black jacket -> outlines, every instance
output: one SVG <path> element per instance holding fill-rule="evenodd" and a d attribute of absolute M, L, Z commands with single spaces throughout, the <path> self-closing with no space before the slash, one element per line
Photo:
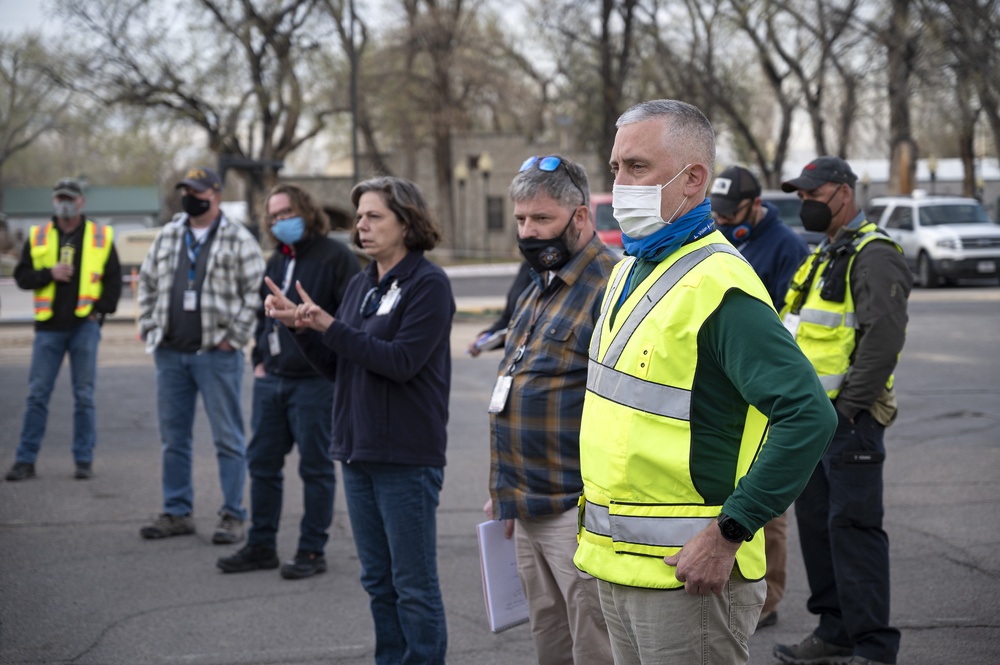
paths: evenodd
<path fill-rule="evenodd" d="M 310 330 L 296 336 L 307 356 L 326 378 L 337 379 L 334 390 L 332 452 L 334 459 L 345 462 L 358 461 L 444 467 L 451 374 L 450 334 L 455 305 L 448 276 L 418 251 L 411 251 L 377 283 L 377 266 L 374 262 L 351 280 L 335 320 L 322 336 Z M 383 298 L 395 283 L 398 292 Z M 386 307 L 378 311 L 380 298 Z"/>

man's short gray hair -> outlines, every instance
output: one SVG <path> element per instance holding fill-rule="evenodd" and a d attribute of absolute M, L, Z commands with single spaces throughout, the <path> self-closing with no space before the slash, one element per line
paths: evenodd
<path fill-rule="evenodd" d="M 543 195 L 550 197 L 569 208 L 575 208 L 580 205 L 590 206 L 590 192 L 589 181 L 585 170 L 578 164 L 558 155 L 553 155 L 562 161 L 554 171 L 544 171 L 538 168 L 538 162 L 516 175 L 509 187 L 510 198 L 515 202 L 533 199 Z"/>
<path fill-rule="evenodd" d="M 701 110 L 695 106 L 678 100 L 660 99 L 643 102 L 630 107 L 617 120 L 616 127 L 620 128 L 625 125 L 656 119 L 664 121 L 671 136 L 687 149 L 689 155 L 694 155 L 708 167 L 710 173 L 714 173 L 714 164 L 716 152 L 715 135 L 711 124 Z"/>

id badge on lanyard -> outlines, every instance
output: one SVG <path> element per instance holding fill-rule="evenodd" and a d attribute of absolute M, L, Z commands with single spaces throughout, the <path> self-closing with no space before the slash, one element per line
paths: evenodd
<path fill-rule="evenodd" d="M 272 330 L 267 335 L 269 353 L 273 358 L 281 354 L 281 347 L 278 323 L 275 321 L 272 326 Z M 282 293 L 286 294 L 291 284 L 296 260 L 292 256 L 287 263 L 284 277 L 281 288 Z"/>

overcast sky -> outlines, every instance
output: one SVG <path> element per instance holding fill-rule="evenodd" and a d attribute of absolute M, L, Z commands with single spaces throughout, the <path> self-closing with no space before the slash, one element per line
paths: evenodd
<path fill-rule="evenodd" d="M 45 1 L 41 2 L 28 0 L 0 0 L 0 29 L 5 33 L 19 33 L 29 30 L 45 31 L 45 9 L 49 7 L 50 3 Z"/>

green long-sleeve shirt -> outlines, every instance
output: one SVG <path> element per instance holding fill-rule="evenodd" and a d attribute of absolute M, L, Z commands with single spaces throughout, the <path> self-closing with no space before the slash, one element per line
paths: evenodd
<path fill-rule="evenodd" d="M 695 485 L 708 502 L 723 501 L 723 511 L 754 532 L 785 511 L 801 491 L 831 441 L 837 425 L 837 414 L 810 364 L 770 306 L 735 289 L 727 294 L 718 310 L 709 317 L 698 334 L 699 357 L 692 390 L 691 427 L 693 441 L 692 450 Z M 732 462 L 732 456 L 721 454 L 732 443 L 734 431 L 741 431 L 748 402 L 770 418 L 767 439 L 748 474 L 732 489 L 733 470 L 721 467 Z"/>

